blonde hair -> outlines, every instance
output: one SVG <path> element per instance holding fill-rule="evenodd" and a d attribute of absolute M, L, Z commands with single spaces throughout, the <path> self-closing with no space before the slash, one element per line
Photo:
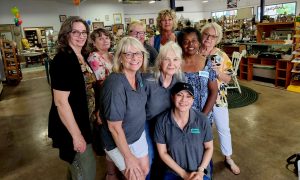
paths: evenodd
<path fill-rule="evenodd" d="M 182 63 L 182 50 L 180 46 L 175 42 L 173 41 L 169 41 L 169 42 L 165 44 L 165 45 L 161 47 L 158 55 L 156 59 L 156 62 L 154 68 L 154 77 L 158 80 L 161 74 L 161 66 L 162 62 L 166 57 L 168 53 L 168 52 L 173 51 L 177 57 L 181 58 L 180 59 L 181 65 Z M 183 74 L 181 70 L 181 68 L 179 68 L 175 75 L 176 76 L 178 80 L 183 80 Z"/>
<path fill-rule="evenodd" d="M 123 72 L 123 68 L 124 68 L 121 62 L 121 58 L 122 53 L 126 53 L 128 51 L 129 47 L 133 47 L 140 51 L 144 54 L 143 59 L 143 63 L 141 68 L 140 69 L 141 72 L 146 72 L 148 63 L 148 53 L 145 49 L 144 47 L 139 40 L 133 37 L 123 37 L 120 41 L 117 46 L 116 51 L 113 62 L 113 72 L 119 73 Z"/>
<path fill-rule="evenodd" d="M 161 10 L 158 14 L 158 16 L 156 20 L 157 24 L 157 28 L 160 33 L 161 31 L 161 20 L 168 16 L 172 18 L 173 20 L 173 24 L 172 28 L 173 26 L 172 30 L 175 30 L 177 27 L 177 22 L 176 15 L 175 11 L 168 9 L 163 9 L 165 10 Z"/>
<path fill-rule="evenodd" d="M 202 37 L 203 33 L 206 29 L 213 28 L 216 32 L 217 38 L 218 36 L 216 43 L 216 45 L 220 43 L 222 39 L 223 36 L 222 31 L 222 27 L 218 24 L 215 22 L 211 22 L 213 23 L 208 23 L 203 26 L 201 30 L 201 35 Z"/>
<path fill-rule="evenodd" d="M 130 30 L 131 32 L 133 28 L 137 26 L 141 26 L 145 29 L 143 30 L 146 30 L 146 25 L 141 21 L 135 20 L 137 21 L 133 21 L 129 24 L 128 29 L 128 33 L 130 33 Z"/>

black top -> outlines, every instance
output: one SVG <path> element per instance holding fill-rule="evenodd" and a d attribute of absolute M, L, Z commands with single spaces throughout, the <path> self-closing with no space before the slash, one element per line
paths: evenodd
<path fill-rule="evenodd" d="M 136 91 L 133 89 L 126 78 L 125 74 L 121 73 L 111 73 L 104 82 L 103 88 L 101 89 L 100 98 L 100 110 L 101 118 L 110 121 L 122 121 L 122 127 L 124 131 L 128 144 L 132 144 L 140 138 L 145 128 L 146 115 L 145 104 L 146 106 L 147 97 L 145 89 L 140 73 L 136 73 L 137 87 Z M 104 121 L 102 131 L 102 139 L 104 143 L 106 151 L 113 150 L 116 146 L 110 132 L 106 121 Z"/>
<path fill-rule="evenodd" d="M 148 51 L 149 55 L 148 60 L 149 67 L 153 67 L 155 66 L 155 62 L 158 55 L 158 53 L 155 48 L 150 45 L 146 43 L 144 43 L 144 48 Z"/>
<path fill-rule="evenodd" d="M 91 143 L 91 129 L 89 119 L 87 100 L 84 77 L 78 60 L 76 54 L 72 50 L 68 52 L 59 52 L 54 58 L 50 65 L 51 88 L 56 90 L 65 91 L 69 91 L 70 93 L 68 100 L 74 116 L 80 130 L 87 144 Z M 76 153 L 73 149 L 73 140 L 70 134 L 67 129 L 64 125 L 61 120 L 54 102 L 54 98 L 52 98 L 52 104 L 49 115 L 48 135 L 53 141 L 53 147 L 59 148 L 60 152 L 60 158 L 70 163 L 72 163 Z"/>

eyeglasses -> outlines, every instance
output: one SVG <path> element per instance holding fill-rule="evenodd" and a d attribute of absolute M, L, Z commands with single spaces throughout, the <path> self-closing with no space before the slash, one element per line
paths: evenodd
<path fill-rule="evenodd" d="M 210 39 L 208 38 L 210 37 L 214 40 L 218 38 L 219 37 L 215 35 L 211 35 L 207 33 L 203 33 L 203 37 L 206 37 L 206 39 Z"/>
<path fill-rule="evenodd" d="M 194 45 L 198 43 L 198 40 L 195 40 L 195 39 L 191 41 L 189 40 L 185 40 L 183 41 L 183 45 L 189 45 L 190 43 L 194 44 Z"/>
<path fill-rule="evenodd" d="M 138 58 L 142 58 L 144 54 L 142 53 L 144 52 L 139 52 L 141 51 L 135 53 L 129 52 L 123 53 L 127 59 L 132 59 L 134 57 Z"/>
<path fill-rule="evenodd" d="M 135 36 L 141 35 L 139 36 L 144 35 L 147 34 L 143 31 L 130 31 L 131 34 Z"/>
<path fill-rule="evenodd" d="M 70 33 L 72 33 L 74 37 L 78 37 L 82 36 L 83 37 L 87 37 L 87 32 L 84 31 L 82 32 L 75 30 L 74 30 Z"/>

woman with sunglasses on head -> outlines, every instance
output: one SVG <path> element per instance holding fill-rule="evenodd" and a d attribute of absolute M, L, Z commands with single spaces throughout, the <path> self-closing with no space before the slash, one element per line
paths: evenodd
<path fill-rule="evenodd" d="M 100 109 L 101 119 L 103 120 L 102 135 L 102 140 L 104 143 L 106 153 L 128 180 L 134 179 L 144 180 L 149 171 L 148 147 L 145 134 L 146 109 L 145 111 L 147 96 L 144 84 L 140 73 L 146 71 L 147 65 L 147 53 L 140 41 L 132 37 L 125 37 L 120 40 L 114 57 L 113 72 L 104 82 L 100 95 Z"/>
<path fill-rule="evenodd" d="M 214 122 L 216 126 L 218 133 L 220 141 L 220 145 L 222 153 L 225 157 L 225 165 L 231 170 L 233 174 L 237 175 L 241 172 L 239 168 L 231 158 L 232 152 L 232 146 L 230 129 L 229 124 L 229 117 L 227 97 L 227 92 L 226 88 L 227 84 L 231 79 L 231 75 L 233 72 L 232 63 L 227 54 L 218 48 L 214 47 L 222 40 L 222 30 L 221 26 L 214 22 L 206 24 L 201 30 L 202 37 L 200 49 L 199 51 L 202 56 L 209 56 L 213 55 L 214 57 L 212 61 L 212 69 L 216 72 L 217 76 L 218 90 L 218 94 L 216 102 L 213 108 L 213 112 Z"/>
<path fill-rule="evenodd" d="M 62 25 L 58 37 L 58 52 L 51 63 L 50 70 L 52 94 L 53 96 L 52 104 L 49 116 L 48 136 L 52 139 L 54 147 L 59 149 L 59 155 L 61 159 L 66 161 L 69 163 L 68 170 L 68 179 L 81 179 L 94 180 L 96 175 L 96 162 L 91 144 L 92 140 L 91 124 L 94 119 L 95 101 L 95 95 L 93 85 L 96 81 L 96 79 L 86 60 L 87 54 L 86 48 L 87 42 L 87 38 L 89 34 L 89 27 L 85 20 L 75 16 L 73 17 L 69 17 Z"/>

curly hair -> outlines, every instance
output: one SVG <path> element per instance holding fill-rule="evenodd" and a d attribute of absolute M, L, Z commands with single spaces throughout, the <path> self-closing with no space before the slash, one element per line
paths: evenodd
<path fill-rule="evenodd" d="M 93 44 L 93 42 L 95 42 L 97 37 L 101 37 L 103 35 L 107 36 L 107 38 L 108 36 L 111 42 L 110 48 L 114 47 L 113 46 L 113 43 L 114 39 L 112 33 L 107 30 L 102 28 L 97 28 L 99 29 L 95 29 L 90 35 L 90 40 L 92 41 L 89 41 L 88 46 L 90 52 L 94 52 L 98 51 L 96 47 Z"/>
<path fill-rule="evenodd" d="M 73 27 L 73 23 L 77 22 L 81 22 L 86 27 L 87 37 L 89 36 L 89 32 L 90 32 L 89 26 L 86 21 L 81 18 L 78 16 L 71 16 L 66 19 L 61 26 L 58 36 L 58 41 L 57 50 L 58 52 L 62 51 L 66 51 L 70 52 L 71 50 L 71 48 L 69 44 L 70 32 L 71 32 Z M 87 49 L 87 41 L 86 41 L 82 49 L 82 54 L 86 54 L 88 53 L 86 47 Z"/>
<path fill-rule="evenodd" d="M 177 27 L 177 20 L 175 11 L 168 9 L 163 9 L 165 10 L 161 10 L 158 14 L 158 16 L 156 20 L 157 28 L 160 33 L 162 29 L 161 30 L 162 26 L 161 28 L 161 22 L 164 18 L 169 17 L 171 17 L 173 21 L 173 25 L 172 28 L 173 26 L 172 30 L 175 30 Z"/>
<path fill-rule="evenodd" d="M 177 41 L 181 48 L 183 47 L 183 41 L 185 36 L 192 33 L 195 33 L 197 37 L 198 42 L 200 43 L 201 41 L 201 35 L 199 31 L 195 28 L 191 27 L 187 27 L 185 28 L 179 33 L 177 37 Z"/>

